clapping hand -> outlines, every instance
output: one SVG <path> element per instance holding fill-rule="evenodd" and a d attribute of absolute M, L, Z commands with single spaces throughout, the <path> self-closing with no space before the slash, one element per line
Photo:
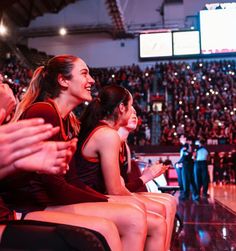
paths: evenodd
<path fill-rule="evenodd" d="M 168 165 L 158 164 L 154 164 L 149 167 L 146 167 L 143 171 L 143 172 L 140 178 L 141 178 L 144 184 L 151 180 L 152 180 L 164 173 L 165 173 L 165 172 L 169 167 Z"/>

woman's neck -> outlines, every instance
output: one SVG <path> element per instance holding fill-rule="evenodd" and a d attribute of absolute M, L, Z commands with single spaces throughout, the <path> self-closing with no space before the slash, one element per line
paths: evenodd
<path fill-rule="evenodd" d="M 122 142 L 125 142 L 127 139 L 129 135 L 129 131 L 124 127 L 120 127 L 118 130 L 118 133 Z"/>
<path fill-rule="evenodd" d="M 118 130 L 120 126 L 114 121 L 112 120 L 107 119 L 104 119 L 100 120 L 100 121 L 106 124 L 110 127 L 116 130 Z"/>
<path fill-rule="evenodd" d="M 71 101 L 67 100 L 67 98 L 64 98 L 60 96 L 52 100 L 54 101 L 61 116 L 63 118 L 67 117 L 67 116 L 77 105 L 72 103 Z"/>

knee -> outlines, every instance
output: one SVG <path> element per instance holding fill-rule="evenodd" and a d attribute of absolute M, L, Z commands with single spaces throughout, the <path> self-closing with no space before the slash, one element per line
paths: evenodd
<path fill-rule="evenodd" d="M 167 232 L 167 224 L 165 218 L 159 215 L 154 215 L 155 220 L 153 222 L 155 230 L 156 229 L 158 229 L 158 232 L 157 230 L 159 237 L 160 235 L 164 237 L 165 237 Z"/>
<path fill-rule="evenodd" d="M 145 235 L 147 234 L 147 217 L 146 212 L 137 208 L 133 206 L 129 206 L 128 212 L 129 226 L 130 227 L 131 227 L 133 232 L 134 230 L 136 234 Z"/>
<path fill-rule="evenodd" d="M 99 225 L 98 223 L 97 226 L 96 232 L 97 231 L 104 235 L 105 236 L 117 236 L 119 235 L 118 232 L 116 225 L 112 221 L 104 219 L 100 219 Z"/>

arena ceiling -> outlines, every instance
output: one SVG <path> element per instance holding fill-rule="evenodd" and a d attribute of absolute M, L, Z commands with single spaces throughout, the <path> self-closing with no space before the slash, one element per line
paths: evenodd
<path fill-rule="evenodd" d="M 75 2 L 75 0 L 1 0 L 0 3 L 0 10 L 10 18 L 13 23 L 20 27 L 25 27 L 29 26 L 30 22 L 34 19 L 39 16 L 43 16 L 46 13 L 57 13 L 66 6 L 71 3 Z"/>
<path fill-rule="evenodd" d="M 93 25 L 87 25 L 72 27 L 70 31 L 71 34 L 99 32 L 108 32 L 115 38 L 133 37 L 133 33 L 130 30 L 130 25 L 134 28 L 140 26 L 140 23 L 136 24 L 132 19 L 130 22 L 130 15 L 124 15 L 124 6 L 127 10 L 126 13 L 138 13 L 137 17 L 145 17 L 140 21 L 142 24 L 146 22 L 152 27 L 152 24 L 162 26 L 163 10 L 165 4 L 176 3 L 182 3 L 184 0 L 148 0 L 148 2 L 140 0 L 95 0 L 91 1 L 85 0 L 0 0 L 0 16 L 3 14 L 7 16 L 17 27 L 23 28 L 21 34 L 26 37 L 31 37 L 55 35 L 56 31 L 55 29 L 48 27 L 45 29 L 31 29 L 30 25 L 33 20 L 48 13 L 58 13 L 66 7 L 71 4 L 78 2 L 88 3 L 88 5 L 92 3 L 96 4 L 100 1 L 110 18 L 111 22 L 104 25 L 99 24 Z M 145 13 L 149 13 L 149 15 L 144 15 Z M 143 30 L 145 25 L 142 26 Z"/>

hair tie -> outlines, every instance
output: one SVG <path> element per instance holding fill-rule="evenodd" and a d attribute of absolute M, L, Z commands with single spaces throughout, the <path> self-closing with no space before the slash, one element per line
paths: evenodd
<path fill-rule="evenodd" d="M 42 67 L 42 73 L 44 79 L 47 71 L 47 67 L 48 66 L 44 65 Z"/>

